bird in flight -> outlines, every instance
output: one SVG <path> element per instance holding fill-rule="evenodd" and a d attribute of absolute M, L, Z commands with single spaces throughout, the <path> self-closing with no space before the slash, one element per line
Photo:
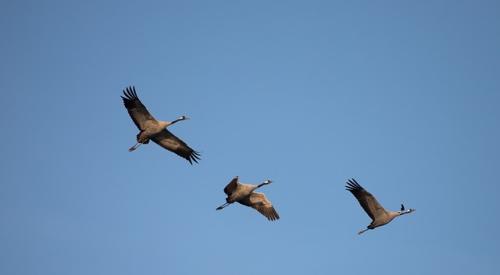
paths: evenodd
<path fill-rule="evenodd" d="M 258 185 L 238 183 L 238 177 L 234 177 L 230 182 L 224 189 L 224 192 L 227 194 L 226 203 L 215 209 L 220 210 L 229 205 L 235 202 L 251 207 L 255 209 L 263 215 L 270 221 L 278 220 L 280 218 L 278 214 L 274 208 L 272 204 L 266 197 L 263 193 L 255 192 L 254 191 L 259 188 L 265 185 L 272 183 L 272 180 L 266 180 L 262 183 Z"/>
<path fill-rule="evenodd" d="M 380 226 L 382 226 L 390 222 L 395 218 L 399 216 L 411 213 L 415 211 L 415 209 L 411 209 L 405 210 L 404 206 L 402 203 L 400 211 L 388 211 L 384 209 L 372 194 L 367 191 L 354 179 L 347 180 L 346 190 L 352 193 L 358 201 L 361 206 L 372 220 L 372 222 L 368 225 L 366 229 L 359 231 L 358 234 L 361 234 L 368 230 L 370 230 Z"/>
<path fill-rule="evenodd" d="M 124 96 L 121 97 L 128 112 L 133 121 L 140 131 L 136 137 L 137 143 L 129 149 L 130 152 L 134 151 L 142 144 L 148 144 L 150 140 L 162 147 L 186 159 L 192 164 L 193 161 L 197 163 L 200 158 L 200 154 L 192 149 L 187 144 L 167 130 L 166 128 L 180 121 L 189 119 L 188 117 L 182 116 L 172 121 L 164 121 L 156 120 L 142 103 L 138 97 L 134 86 L 126 88 L 123 92 Z"/>

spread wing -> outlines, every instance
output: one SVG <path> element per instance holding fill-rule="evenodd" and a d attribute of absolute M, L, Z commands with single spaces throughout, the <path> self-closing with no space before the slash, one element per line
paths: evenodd
<path fill-rule="evenodd" d="M 167 130 L 165 129 L 158 134 L 151 138 L 153 141 L 162 147 L 188 160 L 192 165 L 192 161 L 198 163 L 198 160 L 200 160 L 200 154 L 191 148 L 184 142 Z"/>
<path fill-rule="evenodd" d="M 381 206 L 373 195 L 367 191 L 361 186 L 359 185 L 355 179 L 349 179 L 345 189 L 349 191 L 355 196 L 359 203 L 372 220 L 374 220 L 381 215 L 385 214 L 385 209 Z"/>
<path fill-rule="evenodd" d="M 251 194 L 244 199 L 239 201 L 238 202 L 244 205 L 251 207 L 255 209 L 262 214 L 269 220 L 272 221 L 277 220 L 280 218 L 278 214 L 274 208 L 272 204 L 266 197 L 263 193 L 256 192 L 252 192 Z"/>
<path fill-rule="evenodd" d="M 123 100 L 125 106 L 130 116 L 139 130 L 144 130 L 144 126 L 146 121 L 151 120 L 156 120 L 149 112 L 139 99 L 135 91 L 135 87 L 127 87 L 123 92 L 125 96 L 120 96 Z"/>
<path fill-rule="evenodd" d="M 236 188 L 237 188 L 238 183 L 238 175 L 231 180 L 231 181 L 224 189 L 224 194 L 225 192 L 228 196 L 233 193 Z"/>

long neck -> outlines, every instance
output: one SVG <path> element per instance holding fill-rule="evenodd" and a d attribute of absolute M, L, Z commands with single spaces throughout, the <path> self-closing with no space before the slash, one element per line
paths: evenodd
<path fill-rule="evenodd" d="M 399 215 L 403 215 L 408 214 L 414 211 L 411 210 L 409 209 L 407 210 L 402 211 L 398 211 L 399 213 Z"/>
<path fill-rule="evenodd" d="M 170 122 L 171 121 L 160 121 L 160 125 L 164 127 L 165 128 L 178 122 L 184 120 L 183 118 L 179 118 L 175 120 L 174 120 Z"/>
<path fill-rule="evenodd" d="M 256 189 L 268 184 L 269 183 L 263 182 L 265 183 L 262 183 L 258 185 L 257 185 Z"/>
<path fill-rule="evenodd" d="M 179 118 L 175 120 L 170 123 L 170 124 L 174 124 L 180 121 L 184 120 L 185 119 Z"/>

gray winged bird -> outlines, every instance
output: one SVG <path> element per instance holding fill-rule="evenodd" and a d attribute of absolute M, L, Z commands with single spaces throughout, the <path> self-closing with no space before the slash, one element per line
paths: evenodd
<path fill-rule="evenodd" d="M 137 143 L 129 149 L 130 152 L 135 150 L 142 144 L 148 144 L 151 139 L 156 143 L 162 147 L 188 160 L 192 165 L 192 161 L 197 163 L 200 158 L 199 153 L 190 148 L 187 144 L 167 130 L 166 128 L 180 121 L 188 119 L 186 116 L 181 116 L 172 122 L 156 120 L 149 112 L 139 99 L 137 95 L 134 87 L 128 87 L 123 91 L 124 95 L 122 97 L 124 104 L 131 118 L 140 131 L 136 137 Z"/>
<path fill-rule="evenodd" d="M 404 206 L 402 203 L 400 211 L 388 211 L 383 208 L 378 202 L 374 196 L 357 183 L 356 179 L 351 179 L 347 181 L 346 190 L 350 191 L 356 198 L 361 206 L 372 220 L 372 222 L 368 225 L 366 229 L 359 231 L 358 234 L 361 234 L 368 230 L 373 229 L 377 227 L 382 226 L 390 222 L 395 218 L 402 215 L 411 213 L 415 211 L 415 209 L 411 209 L 405 210 Z"/>
<path fill-rule="evenodd" d="M 274 208 L 272 204 L 266 197 L 263 193 L 255 192 L 254 191 L 259 188 L 265 185 L 272 183 L 272 180 L 265 180 L 262 184 L 257 185 L 238 183 L 238 177 L 234 177 L 231 181 L 224 189 L 224 192 L 227 194 L 226 203 L 218 207 L 216 210 L 220 210 L 229 205 L 235 202 L 251 207 L 255 209 L 262 214 L 269 220 L 272 221 L 276 220 L 280 218 L 278 214 Z"/>

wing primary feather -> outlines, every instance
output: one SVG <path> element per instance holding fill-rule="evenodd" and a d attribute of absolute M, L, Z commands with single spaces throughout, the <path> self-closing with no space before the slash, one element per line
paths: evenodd
<path fill-rule="evenodd" d="M 133 95 L 136 97 L 137 97 L 137 93 L 136 92 L 135 86 L 132 86 Z"/>
<path fill-rule="evenodd" d="M 192 164 L 193 164 L 192 161 L 195 161 L 193 162 L 198 163 L 198 160 L 201 160 L 200 155 L 197 151 L 192 151 L 190 155 L 188 155 L 186 159 Z"/>

